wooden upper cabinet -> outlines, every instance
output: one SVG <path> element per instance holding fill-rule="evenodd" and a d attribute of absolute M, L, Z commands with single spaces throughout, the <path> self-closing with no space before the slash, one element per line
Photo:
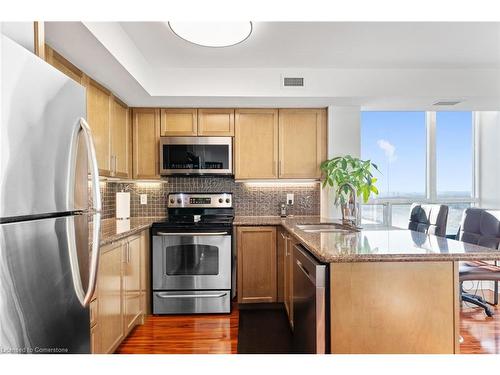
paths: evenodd
<path fill-rule="evenodd" d="M 197 114 L 197 109 L 184 108 L 176 109 L 170 108 L 168 109 L 161 109 L 161 136 L 196 136 L 198 131 Z"/>
<path fill-rule="evenodd" d="M 129 155 L 130 157 L 130 122 L 129 111 L 126 105 L 121 102 L 117 98 L 113 98 L 111 102 L 111 167 L 112 175 L 115 176 L 129 178 L 131 169 Z"/>
<path fill-rule="evenodd" d="M 133 178 L 159 178 L 159 147 L 160 125 L 160 114 L 158 109 L 146 108 L 134 108 L 132 114 L 133 140 Z"/>
<path fill-rule="evenodd" d="M 110 119 L 111 98 L 109 92 L 91 79 L 84 80 L 87 91 L 87 120 L 92 130 L 97 157 L 98 166 L 100 175 L 110 176 L 111 174 Z"/>
<path fill-rule="evenodd" d="M 238 277 L 238 303 L 245 303 L 277 302 L 277 283 L 276 270 L 277 266 L 276 239 L 276 228 L 271 226 L 263 227 L 237 227 L 237 234 Z"/>
<path fill-rule="evenodd" d="M 234 136 L 234 109 L 198 109 L 198 135 L 203 136 Z"/>
<path fill-rule="evenodd" d="M 278 178 L 278 110 L 274 109 L 236 109 L 235 114 L 235 179 L 267 179 Z"/>
<path fill-rule="evenodd" d="M 279 157 L 280 161 L 279 174 L 279 178 L 321 178 L 320 164 L 326 157 L 326 146 L 327 142 L 326 123 L 326 109 L 279 109 Z"/>
<path fill-rule="evenodd" d="M 45 44 L 45 60 L 51 65 L 77 82 L 82 84 L 82 79 L 83 75 L 82 71 L 72 64 L 49 46 Z"/>

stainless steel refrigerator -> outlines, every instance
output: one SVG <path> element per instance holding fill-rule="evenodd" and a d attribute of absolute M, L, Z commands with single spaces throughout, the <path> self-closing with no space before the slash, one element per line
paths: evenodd
<path fill-rule="evenodd" d="M 86 122 L 86 93 L 83 87 L 2 34 L 1 44 L 0 206 L 0 353 L 90 353 L 90 330 L 89 305 L 95 286 L 99 256 L 100 202 L 98 172 L 91 132 Z M 94 208 L 90 207 L 88 194 L 90 188 Z"/>

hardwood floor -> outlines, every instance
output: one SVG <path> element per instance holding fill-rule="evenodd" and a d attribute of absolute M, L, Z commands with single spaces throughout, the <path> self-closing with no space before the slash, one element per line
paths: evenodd
<path fill-rule="evenodd" d="M 229 354 L 237 354 L 237 349 L 239 314 L 237 304 L 233 304 L 232 314 L 208 315 L 151 316 L 146 317 L 144 325 L 138 326 L 118 348 L 116 353 L 129 354 L 199 354 L 206 353 Z M 489 319 L 480 308 L 464 308 L 461 313 L 460 333 L 464 340 L 460 346 L 461 354 L 477 354 L 481 353 L 500 354 L 500 307 L 496 306 L 492 308 L 496 315 Z M 486 295 L 487 299 L 492 300 L 492 295 Z"/>
<path fill-rule="evenodd" d="M 239 314 L 236 303 L 234 304 L 231 314 L 182 315 L 160 316 L 147 316 L 144 325 L 136 327 L 117 349 L 116 353 L 129 354 L 237 354 L 237 349 Z"/>
<path fill-rule="evenodd" d="M 460 346 L 461 354 L 500 354 L 500 305 L 492 307 L 495 315 L 491 318 L 487 317 L 483 310 L 479 308 L 470 308 L 464 307 L 461 312 L 460 331 L 463 341 Z M 494 298 L 492 293 L 485 293 L 485 297 L 490 301 Z"/>

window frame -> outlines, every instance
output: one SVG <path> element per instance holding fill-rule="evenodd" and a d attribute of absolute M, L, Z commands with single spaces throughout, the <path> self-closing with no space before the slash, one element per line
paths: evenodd
<path fill-rule="evenodd" d="M 478 125 L 478 117 L 475 111 L 470 111 L 472 115 L 472 122 L 471 126 L 472 136 L 472 176 L 471 197 L 447 197 L 444 199 L 438 197 L 437 192 L 437 169 L 436 146 L 436 125 L 437 112 L 448 112 L 446 111 L 424 111 L 426 122 L 426 170 L 425 197 L 419 200 L 420 203 L 439 204 L 470 203 L 471 206 L 476 206 L 479 201 L 479 177 L 477 172 L 479 168 Z M 388 197 L 384 198 L 373 198 L 371 196 L 369 201 L 362 205 L 379 205 L 383 206 L 383 226 L 392 226 L 392 205 L 407 205 L 415 202 L 415 198 L 392 198 Z M 369 111 L 372 112 L 389 112 L 387 111 Z"/>

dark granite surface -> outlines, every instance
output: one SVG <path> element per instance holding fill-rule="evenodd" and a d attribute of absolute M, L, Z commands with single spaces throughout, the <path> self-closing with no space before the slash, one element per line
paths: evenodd
<path fill-rule="evenodd" d="M 152 223 L 164 220 L 164 217 L 134 217 L 127 220 L 105 219 L 101 220 L 101 231 L 100 246 L 102 246 L 119 240 L 140 232 L 150 227 Z M 92 227 L 90 230 L 90 236 L 92 233 Z"/>
<path fill-rule="evenodd" d="M 390 228 L 375 226 L 365 226 L 361 231 L 308 233 L 296 226 L 302 224 L 339 223 L 338 221 L 322 218 L 318 216 L 301 216 L 282 218 L 276 216 L 250 217 L 239 216 L 235 218 L 234 225 L 249 226 L 256 225 L 280 225 L 307 248 L 318 260 L 327 263 L 339 262 L 390 261 L 454 261 L 477 260 L 500 260 L 500 251 L 475 245 L 404 229 Z"/>

